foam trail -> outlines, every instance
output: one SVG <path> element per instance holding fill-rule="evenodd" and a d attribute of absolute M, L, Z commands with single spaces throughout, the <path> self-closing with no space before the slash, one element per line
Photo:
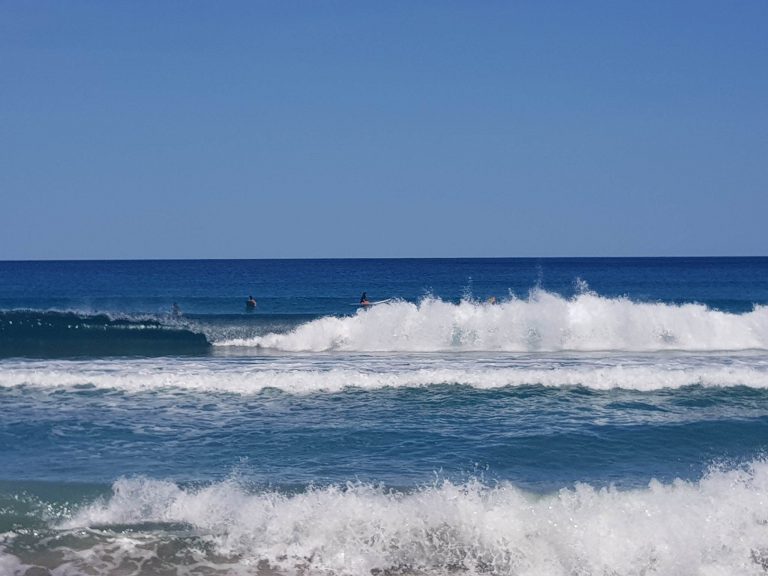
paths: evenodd
<path fill-rule="evenodd" d="M 651 356 L 632 360 L 625 358 L 574 361 L 570 358 L 559 358 L 498 361 L 491 365 L 481 361 L 460 361 L 445 359 L 397 364 L 386 358 L 366 359 L 356 363 L 367 365 L 367 370 L 331 363 L 324 367 L 309 363 L 293 362 L 243 366 L 189 361 L 141 361 L 125 362 L 115 361 L 5 362 L 0 373 L 0 388 L 23 386 L 45 389 L 74 389 L 85 385 L 134 393 L 170 389 L 241 394 L 256 394 L 268 388 L 295 394 L 341 391 L 348 388 L 374 389 L 430 386 L 438 384 L 460 384 L 485 389 L 530 385 L 541 385 L 550 387 L 579 386 L 597 390 L 622 389 L 645 391 L 679 388 L 692 385 L 711 387 L 744 386 L 759 389 L 768 388 L 768 360 L 753 357 L 689 358 Z"/>
<path fill-rule="evenodd" d="M 326 317 L 309 322 L 288 333 L 275 333 L 257 337 L 213 342 L 219 346 L 252 346 L 290 351 L 444 351 L 451 350 L 524 352 L 535 351 L 647 351 L 670 350 L 698 351 L 768 349 L 768 307 L 756 306 L 752 312 L 741 314 L 724 313 L 699 304 L 674 305 L 658 303 L 637 303 L 624 298 L 605 298 L 593 293 L 583 293 L 571 299 L 537 289 L 528 299 L 514 299 L 495 305 L 466 301 L 456 304 L 429 297 L 416 304 L 401 301 L 378 306 L 349 317 Z"/>
<path fill-rule="evenodd" d="M 84 507 L 59 527 L 64 530 L 157 523 L 185 523 L 194 527 L 217 554 L 251 566 L 263 560 L 287 573 L 356 575 L 384 569 L 406 574 L 442 574 L 455 571 L 471 574 L 624 575 L 763 574 L 768 552 L 768 464 L 757 460 L 745 469 L 712 471 L 699 482 L 650 483 L 647 488 L 627 491 L 583 485 L 539 497 L 507 484 L 490 487 L 476 481 L 460 486 L 447 483 L 405 494 L 363 484 L 312 489 L 291 496 L 276 492 L 251 493 L 233 480 L 198 489 L 184 489 L 170 482 L 145 479 L 122 479 L 114 484 L 112 498 Z M 108 551 L 111 561 L 120 561 L 119 542 Z"/>

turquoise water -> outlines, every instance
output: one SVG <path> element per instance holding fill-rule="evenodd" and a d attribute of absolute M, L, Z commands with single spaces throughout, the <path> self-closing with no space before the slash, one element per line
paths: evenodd
<path fill-rule="evenodd" d="M 570 259 L 80 262 L 0 262 L 0 574 L 295 574 L 764 574 L 768 558 L 768 258 L 712 259 Z M 368 310 L 354 306 L 364 290 L 372 300 L 394 299 Z M 249 293 L 259 301 L 255 312 L 244 308 Z"/>

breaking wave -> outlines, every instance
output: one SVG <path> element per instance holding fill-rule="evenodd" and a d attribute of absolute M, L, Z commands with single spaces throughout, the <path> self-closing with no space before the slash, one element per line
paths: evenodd
<path fill-rule="evenodd" d="M 680 305 L 634 302 L 625 298 L 606 298 L 589 292 L 567 299 L 558 295 L 539 290 L 526 299 L 511 299 L 499 304 L 487 304 L 468 300 L 456 304 L 428 297 L 417 304 L 401 301 L 380 305 L 350 317 L 324 317 L 304 324 L 289 332 L 214 342 L 217 346 L 256 347 L 289 351 L 392 351 L 497 351 L 520 352 L 543 351 L 656 351 L 660 350 L 717 351 L 768 349 L 768 307 L 756 305 L 752 312 L 741 314 L 726 313 L 693 303 Z"/>
<path fill-rule="evenodd" d="M 447 482 L 405 493 L 365 484 L 311 488 L 295 493 L 252 490 L 233 480 L 197 488 L 183 487 L 171 482 L 142 478 L 122 479 L 114 483 L 111 496 L 86 505 L 54 521 L 44 543 L 58 552 L 45 558 L 61 574 L 97 569 L 104 574 L 119 567 L 127 574 L 140 574 L 143 565 L 159 572 L 172 565 L 181 573 L 244 574 L 248 573 L 348 575 L 375 574 L 500 574 L 597 575 L 764 574 L 768 564 L 768 463 L 758 460 L 741 469 L 713 469 L 697 483 L 679 480 L 667 485 L 654 480 L 643 489 L 622 490 L 581 485 L 538 496 L 506 483 L 490 486 L 475 480 L 461 486 Z M 14 562 L 19 574 L 45 553 L 28 542 L 5 535 L 6 565 Z"/>
<path fill-rule="evenodd" d="M 724 312 L 699 304 L 642 303 L 623 298 L 606 298 L 587 291 L 570 299 L 537 289 L 526 299 L 513 298 L 495 305 L 469 300 L 453 303 L 430 297 L 417 303 L 394 301 L 348 316 L 276 315 L 204 315 L 174 318 L 167 315 L 125 316 L 67 311 L 0 310 L 0 357 L 130 356 L 199 355 L 213 352 L 243 354 L 266 350 L 294 352 L 451 352 L 476 351 L 501 352 L 618 351 L 639 352 L 672 350 L 705 352 L 710 351 L 768 350 L 768 307 L 756 305 L 752 311 L 740 314 Z"/>

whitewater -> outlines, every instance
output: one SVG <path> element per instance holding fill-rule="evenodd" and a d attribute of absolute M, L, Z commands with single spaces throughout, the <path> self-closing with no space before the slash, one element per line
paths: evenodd
<path fill-rule="evenodd" d="M 625 298 L 607 298 L 588 292 L 569 298 L 535 289 L 527 299 L 512 298 L 497 305 L 464 300 L 457 304 L 429 297 L 417 303 L 403 302 L 388 303 L 361 311 L 352 317 L 324 317 L 302 325 L 286 334 L 273 334 L 214 342 L 219 346 L 252 346 L 296 352 L 305 351 L 435 351 L 460 350 L 522 352 L 535 351 L 640 351 L 673 350 L 702 351 L 768 349 L 768 307 L 758 305 L 750 313 L 734 314 L 713 310 L 701 304 L 638 303 Z"/>
<path fill-rule="evenodd" d="M 411 354 L 395 357 L 379 354 L 348 354 L 342 359 L 309 357 L 245 358 L 234 362 L 226 357 L 201 361 L 194 359 L 145 359 L 128 361 L 121 359 L 37 361 L 7 360 L 0 375 L 0 387 L 33 387 L 52 390 L 88 387 L 126 392 L 187 390 L 253 395 L 269 389 L 298 394 L 342 391 L 349 388 L 372 390 L 383 388 L 422 387 L 444 384 L 458 384 L 484 389 L 538 385 L 551 387 L 578 386 L 596 390 L 622 389 L 644 391 L 681 388 L 688 386 L 718 387 L 741 386 L 759 389 L 768 388 L 768 359 L 765 355 L 746 352 L 738 355 L 662 354 L 591 356 L 540 354 L 536 355 L 491 357 L 475 354 L 448 357 Z"/>
<path fill-rule="evenodd" d="M 624 491 L 580 485 L 541 497 L 507 484 L 488 486 L 475 480 L 461 485 L 445 482 L 404 494 L 361 483 L 310 489 L 304 493 L 253 492 L 235 478 L 201 488 L 185 488 L 170 482 L 140 478 L 116 481 L 109 496 L 56 520 L 57 553 L 63 558 L 64 574 L 84 573 L 92 566 L 105 573 L 118 567 L 133 567 L 136 574 L 170 547 L 182 561 L 180 574 L 213 573 L 245 574 L 268 573 L 267 566 L 286 574 L 494 574 L 553 575 L 592 574 L 761 575 L 768 564 L 768 523 L 764 503 L 768 495 L 768 464 L 760 460 L 736 471 L 711 470 L 700 482 L 651 483 L 643 489 Z M 0 569 L 20 571 L 27 567 L 21 557 L 0 557 Z M 158 542 L 152 531 L 165 525 L 173 534 Z"/>

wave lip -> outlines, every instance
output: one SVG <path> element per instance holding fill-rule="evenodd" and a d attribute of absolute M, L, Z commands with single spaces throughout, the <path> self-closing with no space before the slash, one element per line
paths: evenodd
<path fill-rule="evenodd" d="M 741 314 L 726 313 L 695 303 L 679 305 L 634 302 L 625 298 L 605 298 L 588 291 L 569 299 L 537 289 L 526 299 L 513 298 L 500 304 L 489 304 L 466 300 L 456 304 L 429 297 L 416 304 L 402 301 L 384 304 L 349 317 L 324 317 L 304 324 L 290 332 L 215 342 L 217 346 L 260 347 L 294 352 L 353 351 L 389 352 L 476 351 L 530 352 L 535 351 L 727 351 L 768 349 L 768 307 L 756 305 L 752 312 Z"/>
<path fill-rule="evenodd" d="M 115 566 L 135 554 L 153 550 L 149 543 L 172 539 L 178 549 L 182 540 L 201 565 L 219 566 L 226 575 L 257 566 L 270 566 L 282 574 L 442 574 L 454 572 L 472 574 L 632 575 L 637 574 L 764 574 L 768 517 L 768 463 L 759 460 L 739 469 L 714 469 L 698 482 L 675 481 L 667 485 L 654 480 L 645 488 L 625 491 L 582 484 L 547 495 L 534 495 L 509 484 L 490 486 L 474 480 L 460 486 L 447 482 L 405 493 L 361 483 L 307 489 L 295 494 L 251 490 L 234 479 L 199 488 L 185 488 L 168 481 L 134 478 L 115 481 L 110 497 L 87 504 L 53 527 L 64 536 L 58 549 L 62 569 L 83 570 L 90 565 Z M 88 539 L 89 551 L 68 549 L 77 538 Z M 160 566 L 169 559 L 149 558 Z"/>
<path fill-rule="evenodd" d="M 0 357 L 41 357 L 45 358 L 89 355 L 142 355 L 197 354 L 207 351 L 210 345 L 204 335 L 190 330 L 180 324 L 165 323 L 160 318 L 144 317 L 116 317 L 106 314 L 93 314 L 68 311 L 48 311 L 15 310 L 0 312 Z"/>

